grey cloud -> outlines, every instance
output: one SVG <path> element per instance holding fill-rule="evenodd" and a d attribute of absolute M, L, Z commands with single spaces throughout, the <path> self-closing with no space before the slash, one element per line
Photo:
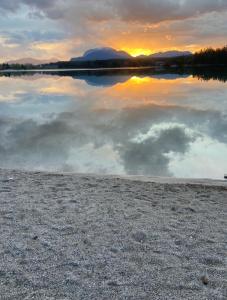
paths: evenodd
<path fill-rule="evenodd" d="M 66 37 L 66 34 L 62 32 L 58 31 L 40 31 L 35 30 L 31 31 L 18 31 L 10 32 L 4 31 L 0 33 L 1 35 L 6 37 L 6 42 L 9 44 L 24 44 L 32 42 L 41 41 L 56 41 Z"/>
<path fill-rule="evenodd" d="M 9 0 L 11 1 L 5 0 L 1 0 L 0 3 L 0 10 L 2 10 L 2 12 L 7 11 L 12 13 L 15 12 L 23 6 L 21 5 L 26 5 L 31 9 L 32 13 L 37 14 L 35 15 L 40 16 L 42 15 L 36 13 L 35 10 L 43 12 L 51 17 L 52 12 L 56 11 L 56 16 L 60 17 L 61 15 L 61 7 L 62 3 L 65 3 L 61 0 L 38 0 L 40 1 L 32 0 Z"/>
<path fill-rule="evenodd" d="M 118 10 L 123 19 L 129 20 L 133 20 L 157 22 L 164 20 L 181 19 L 197 16 L 197 15 L 211 12 L 216 11 L 222 11 L 227 9 L 227 1 L 199 0 L 192 0 L 188 1 L 176 0 L 143 0 L 139 1 L 133 0 L 126 0 L 124 1 L 117 1 L 119 9 Z"/>
<path fill-rule="evenodd" d="M 1 0 L 0 3 L 0 9 L 7 11 L 14 12 L 20 7 L 21 2 L 19 1 L 15 1 Z"/>
<path fill-rule="evenodd" d="M 193 0 L 189 1 L 181 0 L 123 0 L 95 0 L 97 1 L 89 0 L 68 0 L 64 1 L 60 0 L 42 0 L 38 1 L 34 0 L 22 0 L 18 1 L 16 0 L 6 1 L 4 0 L 0 2 L 0 7 L 5 10 L 14 11 L 22 4 L 25 4 L 32 8 L 44 12 L 49 18 L 58 19 L 63 18 L 71 20 L 74 15 L 74 20 L 88 19 L 96 21 L 100 21 L 108 19 L 119 19 L 125 21 L 131 21 L 148 22 L 153 23 L 168 20 L 182 19 L 195 16 L 202 14 L 216 11 L 218 12 L 222 12 L 227 9 L 227 2 L 224 0 L 215 1 L 211 0 Z"/>
<path fill-rule="evenodd" d="M 105 145 L 110 145 L 115 153 L 117 153 L 125 170 L 129 174 L 141 174 L 167 176 L 172 174 L 168 167 L 170 160 L 167 154 L 171 152 L 182 155 L 190 150 L 190 143 L 197 138 L 196 134 L 188 134 L 186 127 L 202 133 L 227 144 L 227 138 L 225 134 L 227 126 L 227 118 L 220 113 L 209 111 L 199 111 L 176 107 L 161 107 L 153 105 L 134 109 L 125 109 L 117 113 L 111 110 L 101 111 L 91 111 L 88 104 L 84 103 L 77 110 L 56 115 L 55 119 L 41 124 L 31 119 L 24 120 L 16 119 L 1 119 L 0 126 L 0 157 L 1 167 L 36 169 L 53 169 L 62 170 L 67 166 L 73 171 L 78 171 L 77 167 L 78 159 L 77 154 L 92 145 L 93 152 L 88 152 L 91 157 L 94 152 Z M 145 134 L 155 125 L 167 124 L 173 123 L 173 127 L 160 129 L 157 135 L 148 137 L 140 142 L 132 141 L 138 133 Z M 73 149 L 73 161 L 69 162 L 70 154 Z M 88 157 L 81 163 L 86 166 Z M 93 165 L 90 171 L 97 172 Z M 108 169 L 109 174 L 113 169 Z M 212 123 L 213 118 L 217 121 Z"/>
<path fill-rule="evenodd" d="M 41 22 L 50 22 L 56 28 L 60 26 L 61 30 L 64 30 L 66 37 L 76 37 L 83 41 L 77 46 L 75 52 L 71 51 L 69 55 L 82 52 L 91 47 L 98 47 L 110 42 L 110 46 L 117 47 L 116 37 L 113 41 L 108 41 L 109 37 L 115 35 L 121 42 L 123 38 L 129 38 L 129 47 L 131 46 L 130 41 L 137 37 L 147 41 L 147 45 L 142 48 L 154 48 L 156 44 L 157 40 L 166 47 L 184 48 L 188 46 L 197 45 L 203 47 L 208 45 L 213 46 L 221 46 L 226 33 L 226 23 L 227 1 L 221 0 L 217 1 L 209 0 L 193 0 L 189 1 L 181 0 L 98 0 L 45 0 L 40 1 L 30 0 L 4 0 L 0 2 L 0 11 L 12 13 L 18 12 L 22 5 L 26 5 L 29 11 L 30 21 Z M 158 28 L 146 25 L 159 23 Z M 161 23 L 163 21 L 172 21 L 167 23 Z M 167 42 L 167 36 L 171 39 Z M 124 36 L 125 32 L 129 35 Z"/>
<path fill-rule="evenodd" d="M 130 142 L 124 146 L 121 153 L 125 168 L 128 174 L 163 176 L 170 176 L 172 175 L 168 169 L 169 159 L 166 155 L 172 151 L 173 152 L 182 154 L 186 152 L 189 148 L 189 144 L 193 139 L 192 137 L 188 136 L 183 128 L 176 126 L 175 127 L 161 130 L 158 137 L 154 137 L 147 139 L 141 143 L 136 143 Z"/>

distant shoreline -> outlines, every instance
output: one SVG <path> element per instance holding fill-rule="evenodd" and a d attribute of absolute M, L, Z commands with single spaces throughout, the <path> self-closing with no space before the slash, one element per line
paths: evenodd
<path fill-rule="evenodd" d="M 47 72 L 66 72 L 95 71 L 99 72 L 100 71 L 115 71 L 140 70 L 149 70 L 160 71 L 164 72 L 175 71 L 182 72 L 190 70 L 199 70 L 199 69 L 203 70 L 207 70 L 207 68 L 211 68 L 211 70 L 216 70 L 220 68 L 220 71 L 223 71 L 226 66 L 227 65 L 221 64 L 214 65 L 210 64 L 211 65 L 207 64 L 208 65 L 185 65 L 180 67 L 178 66 L 168 66 L 170 67 L 163 66 L 149 66 L 127 67 L 97 67 L 91 68 L 93 67 L 87 68 L 49 68 L 51 69 L 46 68 L 38 69 L 40 68 L 28 69 L 4 69 L 0 70 L 0 73 L 18 73 Z"/>
<path fill-rule="evenodd" d="M 223 82 L 223 83 L 227 82 L 227 69 L 220 65 L 218 66 L 198 66 L 194 67 L 190 66 L 185 66 L 181 68 L 174 66 L 174 67 L 152 66 L 130 67 L 115 67 L 109 68 L 105 67 L 95 68 L 72 68 L 46 69 L 48 68 L 40 69 L 14 69 L 0 70 L 0 76 L 10 77 L 25 76 L 33 76 L 37 74 L 43 75 L 58 76 L 70 76 L 74 78 L 79 78 L 81 76 L 94 76 L 98 77 L 111 76 L 132 76 L 147 77 L 157 75 L 164 75 L 168 74 L 183 76 L 191 76 L 195 77 L 204 81 L 213 80 L 218 80 Z"/>
<path fill-rule="evenodd" d="M 103 68 L 66 68 L 48 69 L 28 69 L 22 70 L 24 69 L 16 70 L 17 69 L 0 70 L 1 73 L 5 73 L 14 72 L 18 73 L 23 72 L 54 72 L 79 71 L 94 71 L 113 70 L 145 70 L 152 69 L 154 70 L 158 68 L 153 66 L 152 66 L 150 67 L 129 67 Z"/>
<path fill-rule="evenodd" d="M 87 173 L 66 172 L 56 171 L 44 171 L 34 170 L 34 171 L 15 169 L 4 169 L 0 168 L 0 173 L 20 173 L 30 175 L 34 175 L 38 174 L 43 175 L 69 176 L 86 177 L 90 178 L 95 177 L 99 179 L 117 179 L 135 181 L 165 184 L 170 184 L 176 185 L 174 184 L 186 185 L 184 184 L 197 185 L 211 186 L 227 187 L 227 180 L 225 180 L 223 175 L 223 179 L 199 178 L 192 178 L 170 177 L 156 176 L 134 175 L 127 175 L 109 174 Z"/>

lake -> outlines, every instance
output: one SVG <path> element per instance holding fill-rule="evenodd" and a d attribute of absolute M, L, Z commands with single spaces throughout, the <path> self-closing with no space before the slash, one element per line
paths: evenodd
<path fill-rule="evenodd" d="M 196 74 L 190 72 L 178 74 L 137 70 L 108 72 L 104 71 L 52 72 L 34 72 L 2 73 L 0 77 L 0 168 L 87 173 L 162 176 L 197 178 L 222 178 L 227 171 L 227 84 L 224 77 L 218 75 Z"/>

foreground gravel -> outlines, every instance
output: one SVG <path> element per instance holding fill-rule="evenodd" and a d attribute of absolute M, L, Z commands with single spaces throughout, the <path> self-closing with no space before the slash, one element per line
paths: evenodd
<path fill-rule="evenodd" d="M 227 240 L 227 185 L 209 185 L 185 183 L 166 183 L 150 182 L 111 177 L 18 172 L 0 170 L 0 299 L 57 299 L 61 300 L 72 299 L 139 299 L 195 299 L 204 300 L 227 299 L 227 270 L 226 266 Z"/>

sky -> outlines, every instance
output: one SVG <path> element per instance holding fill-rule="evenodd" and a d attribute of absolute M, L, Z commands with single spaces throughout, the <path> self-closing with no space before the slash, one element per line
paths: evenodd
<path fill-rule="evenodd" d="M 9 0 L 0 0 L 0 62 L 27 57 L 42 59 L 52 59 L 67 60 L 73 57 L 79 56 L 88 49 L 99 47 L 112 47 L 118 50 L 125 50 L 134 56 L 138 55 L 170 50 L 185 50 L 193 52 L 209 46 L 217 47 L 226 45 L 227 19 L 227 0 L 127 0 Z"/>

